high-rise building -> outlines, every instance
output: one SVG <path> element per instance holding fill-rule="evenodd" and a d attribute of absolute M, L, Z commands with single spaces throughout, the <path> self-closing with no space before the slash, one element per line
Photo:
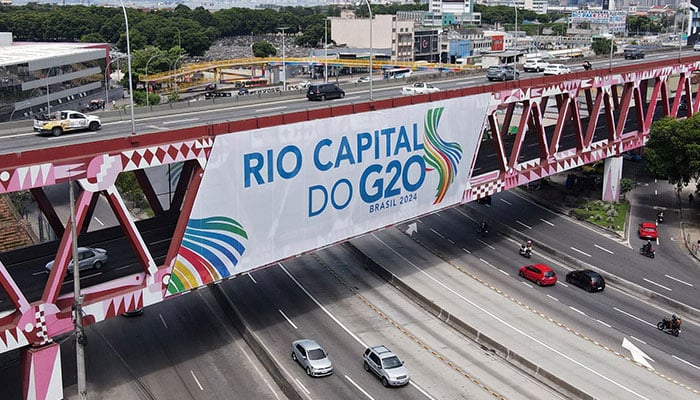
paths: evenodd
<path fill-rule="evenodd" d="M 437 17 L 446 18 L 462 23 L 475 23 L 476 21 L 474 17 L 473 6 L 473 0 L 430 0 L 429 7 L 429 11 Z"/>

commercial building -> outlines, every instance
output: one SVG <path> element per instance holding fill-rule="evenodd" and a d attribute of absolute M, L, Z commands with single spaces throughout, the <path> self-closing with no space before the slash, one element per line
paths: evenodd
<path fill-rule="evenodd" d="M 0 32 L 0 122 L 23 117 L 28 117 L 37 113 L 44 113 L 64 108 L 66 103 L 76 102 L 92 93 L 105 90 L 105 66 L 109 56 L 109 45 L 102 43 L 27 43 L 13 42 L 11 32 Z"/>

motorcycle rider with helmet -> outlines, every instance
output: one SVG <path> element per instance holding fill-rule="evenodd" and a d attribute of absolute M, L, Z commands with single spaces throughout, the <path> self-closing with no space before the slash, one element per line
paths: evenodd
<path fill-rule="evenodd" d="M 649 239 L 646 244 L 643 245 L 643 248 L 646 253 L 650 253 L 653 250 L 651 241 Z"/>

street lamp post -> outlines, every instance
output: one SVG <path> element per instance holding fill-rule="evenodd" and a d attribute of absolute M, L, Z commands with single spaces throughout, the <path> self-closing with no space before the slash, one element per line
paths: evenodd
<path fill-rule="evenodd" d="M 130 42 L 129 33 L 129 29 L 127 13 L 123 0 L 120 0 L 121 5 L 123 12 L 125 20 L 126 39 L 127 49 L 128 70 L 129 82 L 129 88 L 130 110 L 131 122 L 132 130 L 131 134 L 135 136 L 135 121 L 134 112 L 133 89 L 132 71 L 131 64 Z"/>
<path fill-rule="evenodd" d="M 370 41 L 369 60 L 369 100 L 372 101 L 373 99 L 373 55 L 372 30 L 373 20 L 371 6 L 369 0 L 365 0 L 368 7 L 369 15 L 369 37 Z"/>
<path fill-rule="evenodd" d="M 282 31 L 282 51 L 283 63 L 282 67 L 283 85 L 283 91 L 286 91 L 286 63 L 285 42 L 285 30 L 290 28 L 286 27 L 281 27 L 277 29 Z"/>
<path fill-rule="evenodd" d="M 54 67 L 50 67 L 47 72 L 46 77 L 46 90 L 47 110 L 47 115 L 51 113 L 50 104 L 50 93 L 49 78 L 51 70 Z"/>
<path fill-rule="evenodd" d="M 80 273 L 78 265 L 78 256 L 76 219 L 74 193 L 74 180 L 69 180 L 69 194 L 71 227 L 71 242 L 72 258 L 71 263 L 73 272 L 74 294 L 74 325 L 76 336 L 76 357 L 78 396 L 80 400 L 87 400 L 87 393 L 84 352 L 87 342 L 83 327 L 82 314 L 82 306 L 83 298 L 81 294 L 80 279 Z"/>
<path fill-rule="evenodd" d="M 150 87 L 148 79 L 148 66 L 151 60 L 160 56 L 160 54 L 155 54 L 148 59 L 145 67 L 146 83 L 146 97 L 147 109 L 149 106 L 149 99 Z"/>
<path fill-rule="evenodd" d="M 176 72 L 176 68 L 178 61 L 186 56 L 184 54 L 177 57 L 170 66 L 170 70 L 174 71 L 173 72 L 172 77 L 173 75 L 173 81 L 175 88 L 175 93 L 177 93 L 177 89 Z"/>
<path fill-rule="evenodd" d="M 119 62 L 118 61 L 124 57 L 119 56 L 111 60 L 106 64 L 105 73 L 105 104 L 106 106 L 109 102 L 109 93 L 111 78 L 110 78 L 108 73 L 110 69 L 109 70 L 109 65 L 114 62 L 117 61 L 117 68 L 120 72 Z"/>
<path fill-rule="evenodd" d="M 515 31 L 514 44 L 515 54 L 514 56 L 513 77 L 515 80 L 517 73 L 517 63 L 518 41 L 518 10 L 517 5 L 514 1 L 515 19 L 515 23 L 514 27 Z"/>
<path fill-rule="evenodd" d="M 328 18 L 325 18 L 324 23 L 324 45 L 325 53 L 324 58 L 325 56 L 324 67 L 324 83 L 328 83 L 328 55 L 327 48 L 328 50 L 327 33 L 327 26 Z"/>

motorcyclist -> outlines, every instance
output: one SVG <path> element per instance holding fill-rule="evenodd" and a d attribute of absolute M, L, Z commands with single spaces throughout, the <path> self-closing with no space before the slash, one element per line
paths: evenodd
<path fill-rule="evenodd" d="M 658 213 L 657 211 L 657 220 L 658 222 L 662 222 L 664 217 L 664 215 L 663 211 L 659 211 Z"/>
<path fill-rule="evenodd" d="M 488 230 L 488 224 L 484 221 L 482 221 L 480 225 L 480 230 L 483 232 L 487 232 Z"/>
<path fill-rule="evenodd" d="M 531 253 L 532 249 L 532 241 L 530 240 L 528 240 L 522 244 L 521 247 L 521 253 L 529 255 Z"/>
<path fill-rule="evenodd" d="M 653 250 L 651 241 L 649 239 L 646 244 L 643 245 L 643 248 L 646 253 L 650 253 Z"/>
<path fill-rule="evenodd" d="M 584 71 L 585 70 L 591 70 L 592 68 L 592 63 L 591 65 L 590 61 L 586 60 L 583 64 Z"/>
<path fill-rule="evenodd" d="M 681 320 L 681 319 L 674 314 L 673 314 L 670 321 L 671 325 L 670 328 L 673 329 L 679 329 L 682 321 Z"/>

